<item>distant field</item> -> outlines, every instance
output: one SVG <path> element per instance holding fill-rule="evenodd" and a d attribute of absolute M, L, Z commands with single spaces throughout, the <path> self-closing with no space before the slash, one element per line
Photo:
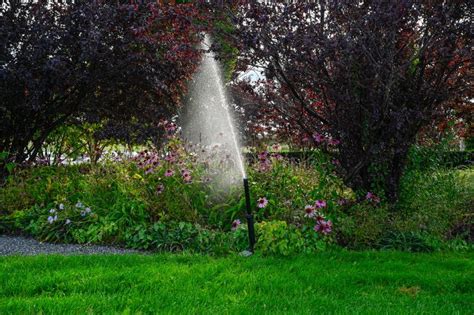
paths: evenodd
<path fill-rule="evenodd" d="M 276 314 L 283 313 L 306 314 L 336 313 L 381 314 L 474 314 L 474 253 L 454 253 L 414 254 L 394 252 L 327 252 L 312 256 L 300 256 L 289 258 L 253 257 L 249 258 L 235 257 L 217 258 L 189 255 L 62 256 L 0 257 L 0 314 L 23 313 L 143 313 L 201 314 L 205 313 L 224 314 Z"/>

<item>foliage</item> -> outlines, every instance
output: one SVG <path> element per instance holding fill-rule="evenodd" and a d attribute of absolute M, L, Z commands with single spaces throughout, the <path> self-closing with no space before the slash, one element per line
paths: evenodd
<path fill-rule="evenodd" d="M 430 252 L 434 250 L 434 246 L 430 242 L 429 237 L 415 232 L 390 232 L 381 239 L 380 243 L 381 249 L 397 250 L 413 252 Z"/>
<path fill-rule="evenodd" d="M 7 1 L 0 9 L 0 118 L 0 152 L 8 152 L 7 162 L 21 163 L 26 160 L 34 160 L 50 134 L 65 124 L 86 122 L 103 124 L 102 139 L 111 134 L 115 138 L 133 141 L 130 137 L 139 139 L 144 133 L 147 139 L 154 134 L 156 143 L 164 135 L 156 124 L 162 119 L 167 119 L 174 115 L 181 96 L 185 89 L 185 83 L 195 69 L 200 53 L 196 46 L 200 39 L 199 30 L 192 20 L 198 18 L 199 13 L 193 5 L 163 6 L 156 4 L 126 4 L 78 1 L 65 5 L 48 3 L 41 1 L 37 3 L 14 1 Z"/>
<path fill-rule="evenodd" d="M 226 233 L 222 231 L 214 230 L 210 230 L 202 227 L 198 224 L 194 224 L 185 222 L 158 222 L 149 227 L 143 226 L 138 226 L 125 235 L 125 240 L 127 247 L 138 249 L 152 250 L 168 252 L 185 251 L 221 255 L 243 251 L 248 245 L 246 229 L 239 229 L 239 231 L 234 233 Z"/>
<path fill-rule="evenodd" d="M 143 151 L 134 157 L 108 160 L 104 159 L 95 164 L 88 164 L 30 167 L 17 170 L 0 191 L 3 217 L 0 217 L 4 231 L 17 232 L 22 231 L 46 241 L 84 243 L 119 243 L 136 248 L 158 250 L 182 250 L 218 252 L 225 253 L 241 249 L 246 235 L 242 230 L 243 226 L 232 233 L 228 233 L 232 221 L 244 218 L 244 203 L 239 185 L 223 189 L 219 183 L 219 174 L 215 174 L 209 167 L 211 160 L 202 160 L 176 138 L 171 137 L 163 151 Z M 279 158 L 265 162 L 269 169 L 263 170 L 257 165 L 248 168 L 252 188 L 254 213 L 258 221 L 286 220 L 291 224 L 306 225 L 311 221 L 304 217 L 306 204 L 325 199 L 324 214 L 332 216 L 336 203 L 333 188 L 341 185 L 333 178 L 325 178 L 324 174 L 318 174 L 311 165 L 293 165 Z M 300 242 L 305 242 L 304 252 L 323 247 L 323 242 L 317 242 L 317 233 L 312 229 L 319 221 L 302 229 L 305 233 L 296 232 Z M 76 204 L 83 204 L 94 213 L 90 216 L 80 216 L 82 210 Z M 266 199 L 265 206 L 257 205 L 257 199 Z M 290 187 L 294 198 L 288 198 L 286 187 Z M 320 162 L 311 161 L 312 166 Z"/>
<path fill-rule="evenodd" d="M 278 221 L 266 222 L 264 221 L 256 225 L 257 236 L 258 240 L 256 249 L 264 255 L 269 254 L 286 256 L 300 252 L 301 252 L 304 244 L 299 230 L 287 225 L 286 221 Z"/>
<path fill-rule="evenodd" d="M 353 249 L 358 249 L 377 248 L 380 241 L 387 230 L 390 230 L 389 213 L 387 206 L 378 207 L 364 201 L 363 203 L 352 206 L 344 212 L 337 214 L 335 222 L 335 232 L 338 243 L 345 247 Z"/>
<path fill-rule="evenodd" d="M 399 198 L 399 186 L 408 152 L 421 128 L 429 124 L 438 110 L 464 105 L 469 106 L 472 96 L 471 63 L 472 30 L 469 17 L 473 10 L 467 0 L 446 3 L 427 1 L 389 1 L 377 0 L 360 2 L 323 0 L 314 2 L 279 2 L 275 3 L 255 2 L 243 4 L 235 19 L 237 30 L 234 34 L 240 53 L 241 71 L 254 70 L 261 72 L 260 82 L 240 82 L 240 90 L 247 95 L 246 119 L 263 134 L 286 134 L 290 141 L 321 147 L 336 156 L 340 166 L 338 170 L 346 183 L 362 196 L 368 191 L 384 194 L 392 204 Z"/>
<path fill-rule="evenodd" d="M 169 133 L 169 143 L 161 151 L 145 150 L 132 157 L 105 158 L 94 164 L 90 163 L 52 166 L 33 166 L 15 169 L 0 192 L 0 231 L 10 233 L 25 233 L 42 240 L 57 242 L 80 243 L 120 244 L 133 248 L 157 251 L 186 251 L 225 254 L 246 249 L 247 235 L 245 224 L 244 202 L 240 185 L 221 187 L 218 175 L 208 166 L 216 162 L 197 156 L 193 150 L 203 149 L 185 144 Z M 353 249 L 377 248 L 393 248 L 418 251 L 432 249 L 468 249 L 472 238 L 472 198 L 474 191 L 471 169 L 447 169 L 437 163 L 437 157 L 428 158 L 426 151 L 414 148 L 410 156 L 409 168 L 402 181 L 401 197 L 396 211 L 372 192 L 367 193 L 364 200 L 357 200 L 354 193 L 334 175 L 334 166 L 327 154 L 314 152 L 309 159 L 296 163 L 282 157 L 278 153 L 260 152 L 257 160 L 247 167 L 252 196 L 251 202 L 257 225 L 257 251 L 270 255 L 291 255 L 298 252 L 323 251 L 335 244 Z M 81 216 L 85 208 L 90 208 L 90 214 Z M 432 160 L 432 165 L 426 165 L 425 160 Z M 215 157 L 216 152 L 209 151 L 210 155 Z"/>

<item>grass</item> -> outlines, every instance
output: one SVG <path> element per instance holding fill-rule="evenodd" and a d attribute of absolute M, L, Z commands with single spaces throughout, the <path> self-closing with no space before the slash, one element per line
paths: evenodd
<path fill-rule="evenodd" d="M 341 252 L 323 252 L 317 255 L 286 258 L 262 257 L 233 257 L 215 258 L 206 256 L 180 255 L 68 256 L 0 257 L 0 314 L 17 313 L 114 313 L 235 314 L 263 313 L 268 314 L 290 313 L 295 314 L 341 313 L 362 314 L 474 314 L 474 253 L 454 253 L 414 254 L 395 252 Z"/>

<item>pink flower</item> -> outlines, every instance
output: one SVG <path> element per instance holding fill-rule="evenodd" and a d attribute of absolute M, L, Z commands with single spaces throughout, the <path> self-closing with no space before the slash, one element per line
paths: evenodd
<path fill-rule="evenodd" d="M 159 194 L 160 194 L 164 191 L 164 187 L 165 188 L 163 184 L 159 184 L 156 189 L 156 193 Z"/>
<path fill-rule="evenodd" d="M 187 183 L 190 183 L 192 179 L 190 171 L 186 170 L 183 170 L 182 173 L 183 180 Z"/>
<path fill-rule="evenodd" d="M 154 172 L 154 168 L 153 167 L 149 167 L 145 172 L 145 174 L 149 174 Z"/>
<path fill-rule="evenodd" d="M 323 135 L 322 135 L 318 133 L 314 133 L 313 135 L 313 139 L 314 139 L 316 143 L 320 143 L 324 141 L 325 140 Z"/>
<path fill-rule="evenodd" d="M 330 220 L 324 221 L 326 220 L 318 220 L 317 223 L 314 228 L 315 231 L 321 233 L 325 235 L 329 234 L 332 230 L 332 223 Z"/>
<path fill-rule="evenodd" d="M 305 208 L 305 217 L 312 218 L 314 217 L 316 213 L 315 212 L 315 206 L 310 205 L 306 205 Z"/>
<path fill-rule="evenodd" d="M 176 158 L 176 154 L 172 153 L 169 153 L 165 158 L 165 160 L 171 163 L 172 163 L 176 162 L 177 156 Z"/>
<path fill-rule="evenodd" d="M 315 206 L 320 209 L 321 208 L 325 208 L 327 205 L 326 201 L 322 200 L 318 200 L 315 202 Z"/>
<path fill-rule="evenodd" d="M 366 200 L 376 203 L 379 203 L 380 202 L 380 198 L 371 192 L 368 192 L 366 196 Z"/>
<path fill-rule="evenodd" d="M 263 151 L 265 152 L 262 152 L 258 154 L 258 158 L 260 161 L 264 161 L 266 160 L 268 156 L 268 152 L 267 151 Z"/>
<path fill-rule="evenodd" d="M 177 125 L 175 123 L 171 122 L 165 125 L 165 130 L 168 132 L 173 132 L 177 129 Z"/>
<path fill-rule="evenodd" d="M 340 141 L 336 139 L 331 138 L 328 142 L 330 145 L 336 146 L 340 144 Z"/>
<path fill-rule="evenodd" d="M 268 159 L 264 159 L 266 160 L 260 160 L 259 164 L 258 165 L 258 170 L 261 172 L 265 172 L 270 170 L 272 166 L 272 164 L 270 160 Z"/>
<path fill-rule="evenodd" d="M 279 152 L 281 150 L 281 146 L 279 144 L 275 144 L 272 146 L 272 150 L 276 152 Z"/>
<path fill-rule="evenodd" d="M 164 176 L 169 177 L 173 176 L 174 175 L 174 171 L 170 169 L 169 169 L 165 171 Z"/>
<path fill-rule="evenodd" d="M 241 225 L 241 221 L 238 219 L 234 220 L 232 223 L 232 228 L 231 226 L 232 231 L 238 230 L 236 229 Z"/>
<path fill-rule="evenodd" d="M 265 208 L 267 206 L 268 202 L 268 200 L 264 197 L 262 197 L 257 200 L 257 207 L 260 208 Z"/>
<path fill-rule="evenodd" d="M 338 205 L 342 206 L 347 204 L 347 199 L 343 198 L 340 198 L 337 203 L 338 203 Z"/>

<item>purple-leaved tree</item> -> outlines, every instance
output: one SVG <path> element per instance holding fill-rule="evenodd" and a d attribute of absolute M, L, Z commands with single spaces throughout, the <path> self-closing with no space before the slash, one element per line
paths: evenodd
<path fill-rule="evenodd" d="M 473 35 L 472 20 L 473 8 L 468 1 L 406 1 L 379 0 L 359 1 L 347 0 L 333 1 L 319 0 L 294 2 L 280 1 L 269 3 L 250 2 L 243 3 L 234 18 L 236 29 L 231 35 L 240 51 L 240 70 L 252 66 L 262 70 L 263 76 L 257 87 L 244 82 L 239 83 L 241 91 L 252 94 L 253 101 L 248 107 L 256 126 L 270 125 L 296 138 L 309 138 L 315 144 L 335 155 L 340 166 L 340 172 L 347 184 L 358 191 L 382 191 L 391 203 L 398 199 L 399 185 L 408 151 L 421 128 L 430 123 L 435 112 L 448 104 L 468 104 L 472 96 L 472 43 Z"/>

